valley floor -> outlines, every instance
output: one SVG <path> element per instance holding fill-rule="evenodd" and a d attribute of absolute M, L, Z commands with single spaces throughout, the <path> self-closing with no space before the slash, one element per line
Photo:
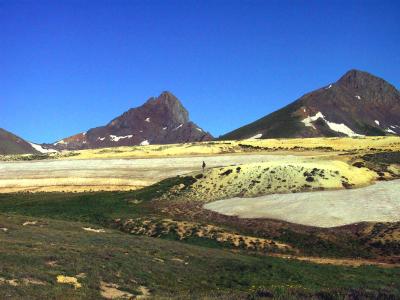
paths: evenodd
<path fill-rule="evenodd" d="M 249 154 L 226 154 L 202 156 L 129 159 L 95 159 L 73 160 L 69 159 L 63 160 L 19 161 L 0 162 L 0 193 L 5 193 L 26 191 L 35 192 L 46 191 L 44 192 L 59 191 L 74 192 L 108 190 L 132 190 L 153 184 L 163 179 L 195 172 L 201 172 L 201 166 L 203 161 L 207 163 L 207 168 L 260 162 L 277 161 L 292 161 L 306 157 L 324 157 L 326 153 L 317 153 L 312 156 L 298 156 L 294 154 L 263 154 L 251 153 Z"/>
<path fill-rule="evenodd" d="M 400 169 L 400 138 L 388 137 L 211 142 L 207 143 L 90 150 L 53 155 L 3 157 L 0 166 L 0 299 L 131 299 L 159 298 L 164 299 L 253 299 L 270 297 L 280 299 L 400 299 L 400 209 L 398 201 Z M 207 165 L 206 171 L 200 170 L 203 159 Z"/>

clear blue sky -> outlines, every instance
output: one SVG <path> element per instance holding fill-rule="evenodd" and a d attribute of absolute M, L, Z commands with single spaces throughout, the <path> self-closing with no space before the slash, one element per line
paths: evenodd
<path fill-rule="evenodd" d="M 310 1 L 217 1 L 143 1 L 96 0 L 40 1 L 0 0 L 0 126 L 34 142 L 50 142 L 106 123 L 128 109 L 140 105 L 151 96 L 155 96 L 164 90 L 172 91 L 190 112 L 191 119 L 217 136 L 261 117 L 293 101 L 305 93 L 334 81 L 349 69 L 355 68 L 367 71 L 384 78 L 399 88 L 400 84 L 400 1 L 330 1 L 326 0 Z"/>

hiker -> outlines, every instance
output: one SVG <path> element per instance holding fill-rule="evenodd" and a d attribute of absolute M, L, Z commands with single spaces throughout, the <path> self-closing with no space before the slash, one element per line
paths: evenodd
<path fill-rule="evenodd" d="M 202 168 L 203 174 L 206 166 L 206 165 L 204 161 L 203 161 L 202 166 Z"/>

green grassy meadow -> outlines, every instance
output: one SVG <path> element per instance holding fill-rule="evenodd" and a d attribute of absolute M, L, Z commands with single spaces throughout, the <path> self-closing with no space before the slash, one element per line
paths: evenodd
<path fill-rule="evenodd" d="M 372 266 L 350 267 L 317 264 L 271 257 L 264 254 L 226 248 L 210 241 L 194 238 L 182 241 L 149 237 L 125 233 L 112 226 L 115 218 L 132 218 L 158 216 L 151 204 L 152 200 L 174 185 L 184 182 L 190 182 L 190 178 L 167 179 L 158 184 L 138 191 L 126 192 L 70 193 L 0 194 L 0 299 L 101 299 L 100 281 L 118 285 L 118 289 L 136 296 L 143 296 L 140 287 L 146 287 L 154 299 L 253 299 L 264 298 L 287 299 L 342 299 L 347 295 L 352 295 L 361 299 L 395 299 L 400 297 L 400 268 L 381 268 Z M 57 275 L 76 277 L 83 287 L 77 289 L 68 284 L 57 283 Z M 105 229 L 100 233 L 87 231 L 82 228 Z M 34 222 L 24 226 L 24 222 Z"/>

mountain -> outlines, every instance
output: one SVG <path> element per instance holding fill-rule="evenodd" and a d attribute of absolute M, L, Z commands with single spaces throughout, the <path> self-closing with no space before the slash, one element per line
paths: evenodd
<path fill-rule="evenodd" d="M 366 72 L 355 70 L 350 70 L 337 81 L 324 87 L 307 94 L 285 107 L 270 114 L 254 122 L 239 128 L 220 137 L 220 139 L 276 138 L 309 137 L 320 137 L 378 135 L 400 135 L 400 93 L 395 87 L 384 80 Z"/>
<path fill-rule="evenodd" d="M 38 146 L 34 144 L 32 144 L 13 134 L 1 128 L 0 129 L 0 154 L 4 155 L 13 154 L 36 154 L 40 153 L 33 147 L 33 145 Z"/>
<path fill-rule="evenodd" d="M 86 132 L 80 133 L 63 139 L 50 146 L 60 150 L 66 149 L 71 150 L 120 146 L 179 143 L 211 140 L 213 137 L 195 124 L 189 120 L 189 113 L 182 105 L 180 101 L 170 92 L 163 92 L 157 98 L 153 97 L 141 106 L 127 111 L 110 122 L 107 125 L 91 129 Z M 51 145 L 43 145 L 48 147 Z"/>

